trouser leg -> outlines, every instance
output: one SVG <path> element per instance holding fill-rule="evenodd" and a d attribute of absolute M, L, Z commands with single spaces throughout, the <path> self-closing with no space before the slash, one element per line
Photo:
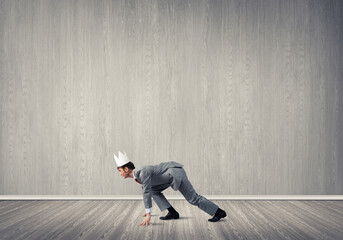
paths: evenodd
<path fill-rule="evenodd" d="M 164 190 L 169 186 L 166 187 L 161 189 L 152 189 L 152 197 L 155 202 L 162 212 L 168 208 L 172 206 L 171 205 L 167 199 L 165 197 L 162 192 Z"/>
<path fill-rule="evenodd" d="M 219 207 L 215 204 L 204 197 L 198 194 L 197 194 L 192 185 L 186 175 L 182 180 L 179 190 L 185 198 L 190 204 L 198 206 L 199 208 L 207 213 L 212 216 L 215 214 Z"/>

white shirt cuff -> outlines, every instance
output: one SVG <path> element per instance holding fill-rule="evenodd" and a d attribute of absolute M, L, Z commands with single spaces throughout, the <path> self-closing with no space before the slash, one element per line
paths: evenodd
<path fill-rule="evenodd" d="M 149 209 L 145 209 L 146 213 L 151 213 L 151 208 L 147 208 Z"/>

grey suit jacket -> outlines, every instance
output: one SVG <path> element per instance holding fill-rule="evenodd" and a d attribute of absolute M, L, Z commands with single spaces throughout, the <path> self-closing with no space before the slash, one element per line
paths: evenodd
<path fill-rule="evenodd" d="M 183 168 L 183 165 L 173 161 L 170 162 L 163 162 L 157 165 L 147 165 L 137 170 L 135 170 L 135 174 L 138 180 L 142 183 L 143 197 L 144 204 L 146 209 L 152 207 L 152 202 L 151 198 L 153 190 L 159 186 L 163 185 L 167 186 L 170 185 L 175 192 L 179 189 L 182 179 L 185 175 L 185 171 L 178 171 L 174 169 Z"/>

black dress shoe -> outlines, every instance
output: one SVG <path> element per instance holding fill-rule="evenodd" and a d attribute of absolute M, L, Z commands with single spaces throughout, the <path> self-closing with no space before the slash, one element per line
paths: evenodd
<path fill-rule="evenodd" d="M 162 220 L 166 220 L 175 219 L 179 219 L 179 214 L 177 212 L 172 214 L 173 213 L 168 212 L 168 214 L 166 216 L 162 217 L 159 218 Z"/>
<path fill-rule="evenodd" d="M 209 222 L 216 222 L 220 220 L 220 219 L 226 217 L 226 215 L 227 217 L 226 212 L 219 208 L 215 214 L 212 219 L 208 219 Z"/>

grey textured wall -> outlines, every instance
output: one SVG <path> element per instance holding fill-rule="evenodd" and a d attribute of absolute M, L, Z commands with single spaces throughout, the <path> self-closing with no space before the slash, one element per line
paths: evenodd
<path fill-rule="evenodd" d="M 0 194 L 128 195 L 141 193 L 141 188 L 131 179 L 124 181 L 117 172 L 112 152 L 125 151 L 137 166 L 168 161 L 177 161 L 183 163 L 191 181 L 201 195 L 253 194 L 343 194 L 343 88 L 342 77 L 343 1 L 287 0 L 216 1 L 202 0 L 126 1 L 24 1 L 0 0 L 0 134 Z M 167 189 L 166 194 L 179 194 Z"/>

